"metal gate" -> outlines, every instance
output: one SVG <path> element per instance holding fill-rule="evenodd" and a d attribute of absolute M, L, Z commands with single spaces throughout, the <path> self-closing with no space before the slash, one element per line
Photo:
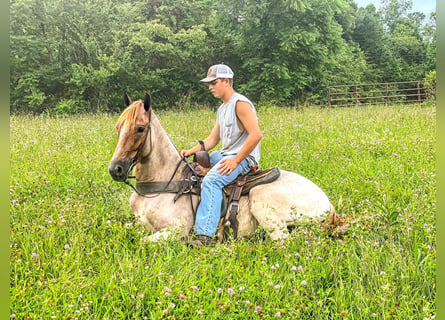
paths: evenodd
<path fill-rule="evenodd" d="M 425 81 L 408 81 L 404 82 L 396 82 L 378 83 L 362 84 L 342 85 L 328 86 L 328 94 L 327 98 L 329 107 L 335 106 L 339 107 L 348 106 L 358 106 L 382 104 L 388 105 L 398 103 L 417 103 L 421 104 L 425 99 Z"/>

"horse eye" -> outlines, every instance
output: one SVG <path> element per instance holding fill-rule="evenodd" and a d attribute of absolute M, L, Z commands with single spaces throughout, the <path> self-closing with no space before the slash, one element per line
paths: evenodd
<path fill-rule="evenodd" d="M 145 129 L 145 127 L 138 127 L 137 129 L 137 133 L 143 133 Z"/>

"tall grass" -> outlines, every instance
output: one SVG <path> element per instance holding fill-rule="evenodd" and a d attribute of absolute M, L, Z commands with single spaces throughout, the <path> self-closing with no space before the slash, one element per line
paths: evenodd
<path fill-rule="evenodd" d="M 116 144 L 116 135 L 113 129 L 117 116 L 95 115 L 63 118 L 11 116 L 10 149 L 11 172 L 10 183 L 10 253 L 11 272 L 10 276 L 11 316 L 20 319 L 254 319 L 279 317 L 289 319 L 431 319 L 435 317 L 435 211 L 435 107 L 404 106 L 380 107 L 337 109 L 321 109 L 259 108 L 260 125 L 264 134 L 261 163 L 262 168 L 275 166 L 300 173 L 318 184 L 328 195 L 340 215 L 354 221 L 345 237 L 332 237 L 315 224 L 305 223 L 294 229 L 290 238 L 281 246 L 267 239 L 225 243 L 212 248 L 190 249 L 176 239 L 160 244 L 144 244 L 139 241 L 146 233 L 133 217 L 127 201 L 132 191 L 123 184 L 112 181 L 106 170 Z M 215 113 L 209 109 L 176 112 L 164 111 L 156 113 L 178 149 L 189 147 L 208 134 L 214 123 Z"/>

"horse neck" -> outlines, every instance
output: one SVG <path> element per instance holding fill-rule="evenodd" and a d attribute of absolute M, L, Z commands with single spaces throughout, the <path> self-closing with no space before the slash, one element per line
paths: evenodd
<path fill-rule="evenodd" d="M 156 116 L 152 111 L 151 128 L 151 132 L 147 138 L 145 143 L 143 155 L 149 155 L 141 158 L 141 160 L 135 168 L 135 176 L 137 181 L 168 181 L 174 172 L 180 160 L 180 155 Z M 175 178 L 180 177 L 181 170 L 177 171 Z"/>

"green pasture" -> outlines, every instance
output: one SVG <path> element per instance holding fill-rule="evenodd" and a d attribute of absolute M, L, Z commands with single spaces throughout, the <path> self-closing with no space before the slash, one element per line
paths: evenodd
<path fill-rule="evenodd" d="M 12 115 L 10 120 L 10 315 L 16 319 L 272 319 L 435 319 L 436 231 L 435 106 L 380 106 L 338 109 L 259 107 L 258 115 L 263 134 L 261 168 L 276 166 L 297 172 L 318 184 L 327 194 L 339 215 L 352 222 L 345 236 L 330 235 L 315 224 L 305 223 L 295 228 L 285 244 L 279 245 L 266 238 L 220 244 L 213 248 L 190 249 L 178 240 L 157 244 L 145 244 L 138 240 L 148 234 L 133 218 L 128 202 L 131 191 L 126 185 L 111 180 L 107 168 L 116 144 L 114 125 L 118 115 L 92 115 L 59 117 Z M 215 111 L 206 107 L 202 110 L 160 111 L 156 113 L 178 149 L 189 148 L 208 134 L 214 123 Z"/>

